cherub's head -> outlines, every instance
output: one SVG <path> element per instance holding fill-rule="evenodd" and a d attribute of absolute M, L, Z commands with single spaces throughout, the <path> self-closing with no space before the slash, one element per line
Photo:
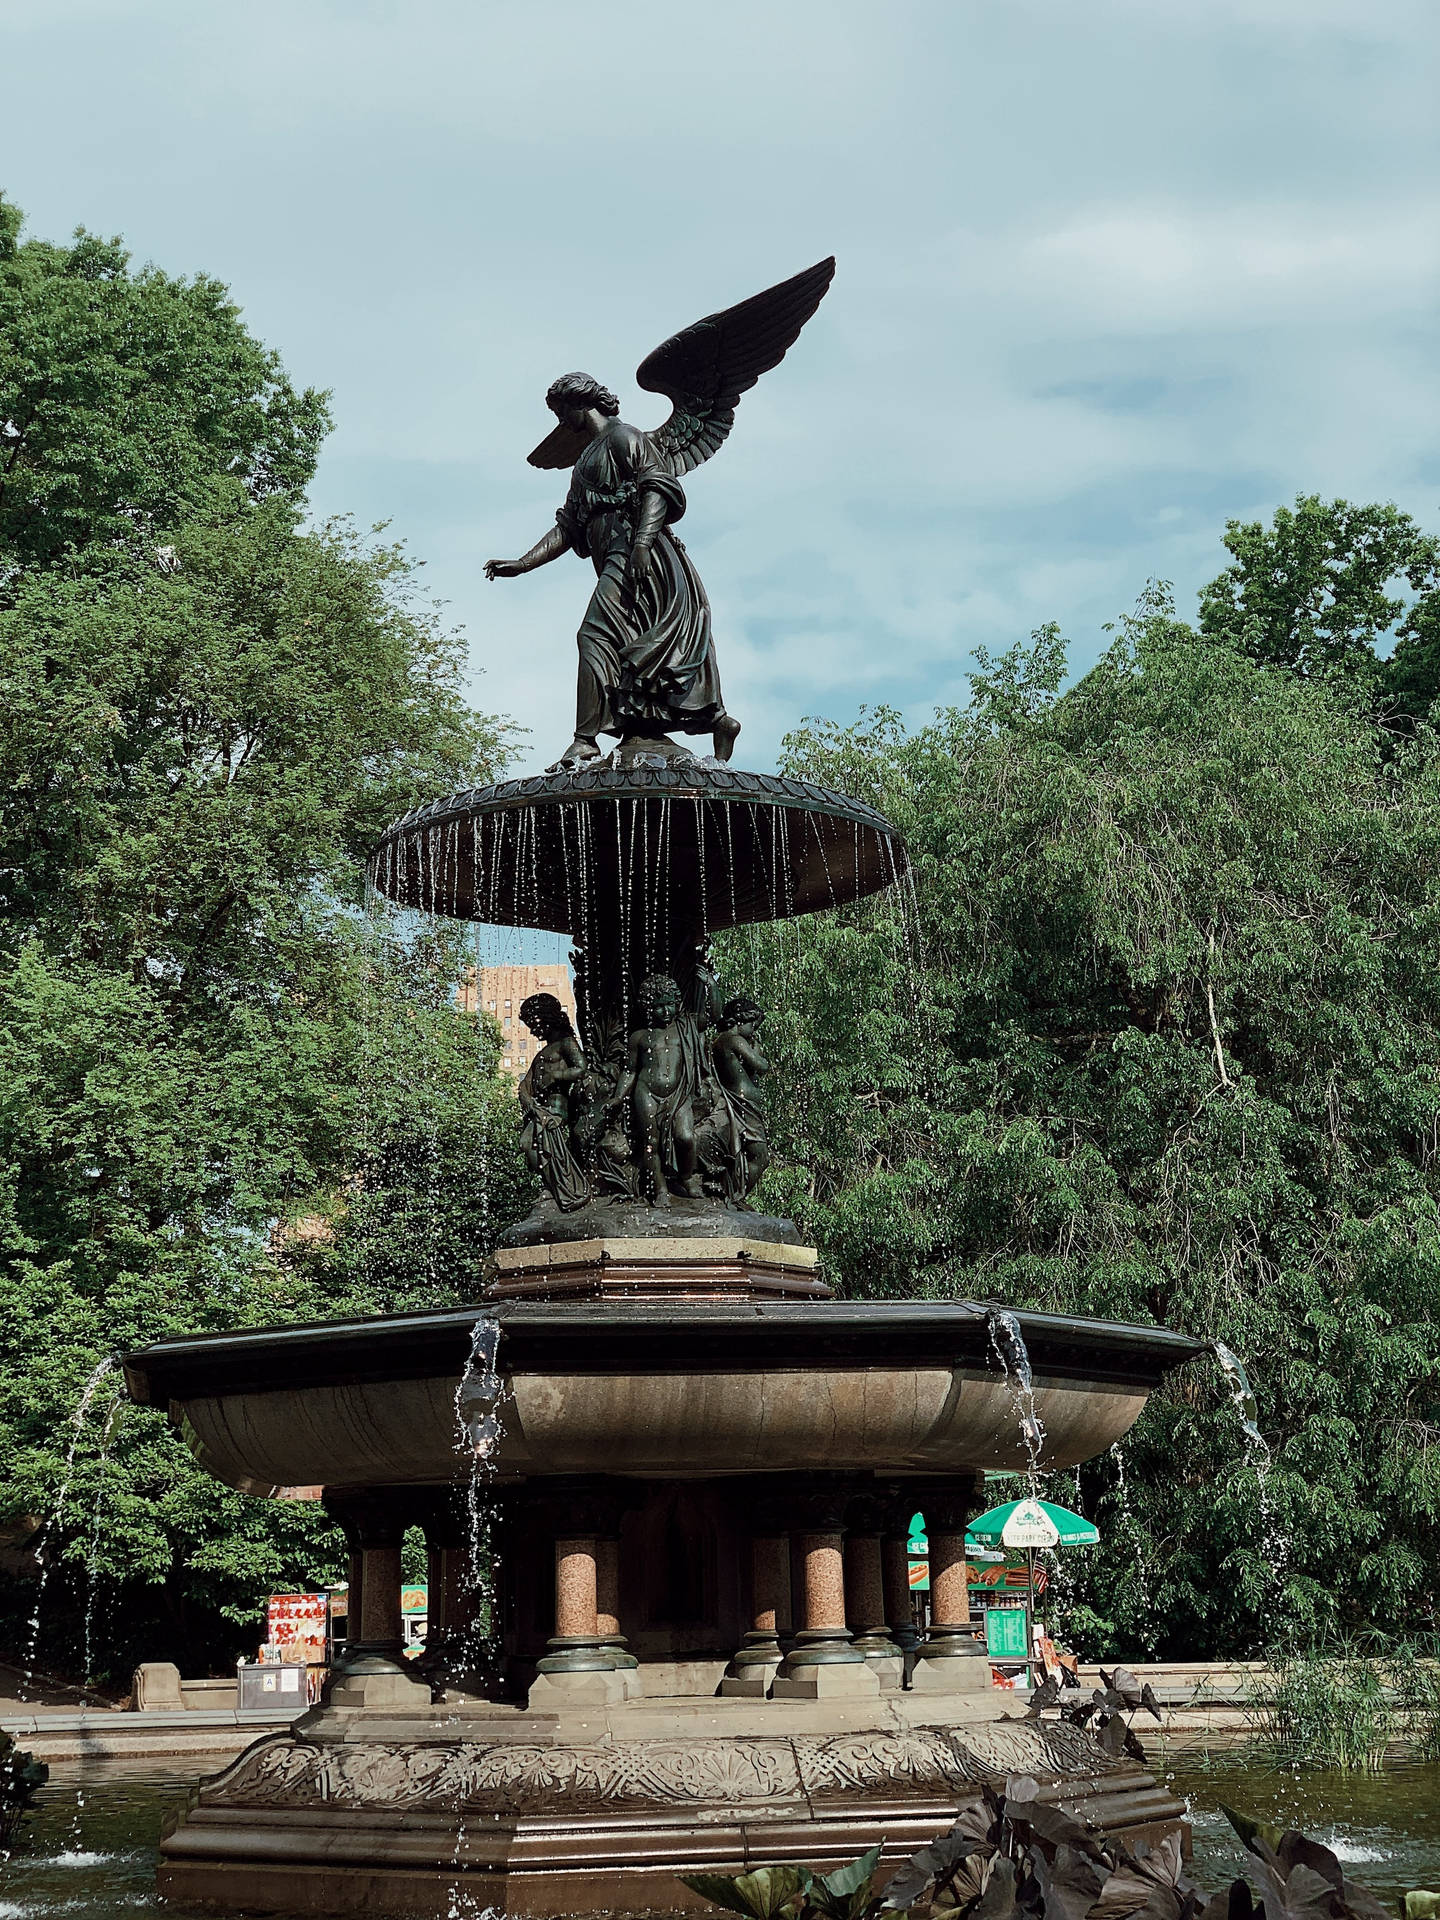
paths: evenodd
<path fill-rule="evenodd" d="M 667 975 L 650 975 L 642 981 L 638 991 L 639 1006 L 646 1024 L 653 1027 L 665 1026 L 673 1021 L 680 1008 L 680 993 L 675 981 Z"/>
<path fill-rule="evenodd" d="M 591 408 L 611 418 L 619 414 L 619 403 L 615 394 L 592 377 L 582 372 L 573 372 L 559 377 L 547 391 L 546 402 L 562 424 L 578 432 L 584 427 L 584 416 Z"/>
<path fill-rule="evenodd" d="M 722 1029 L 757 1028 L 766 1019 L 765 1011 L 752 999 L 740 995 L 724 1004 L 719 1023 Z"/>
<path fill-rule="evenodd" d="M 570 1036 L 573 1030 L 568 1014 L 556 996 L 546 991 L 528 996 L 521 1004 L 519 1011 L 521 1020 L 532 1033 L 547 1043 Z"/>

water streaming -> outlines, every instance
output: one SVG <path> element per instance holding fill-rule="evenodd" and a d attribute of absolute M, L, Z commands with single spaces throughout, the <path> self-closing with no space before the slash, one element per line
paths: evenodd
<path fill-rule="evenodd" d="M 465 1498 L 466 1548 L 464 1576 L 466 1629 L 463 1646 L 451 1649 L 447 1627 L 447 1664 L 458 1666 L 461 1678 L 470 1685 L 482 1670 L 488 1678 L 498 1668 L 498 1640 L 503 1627 L 497 1604 L 499 1564 L 492 1491 L 503 1434 L 502 1405 L 504 1385 L 497 1366 L 501 1332 L 500 1323 L 490 1314 L 480 1314 L 474 1324 L 467 1361 L 455 1394 L 456 1450 L 467 1463 Z M 448 1891 L 447 1920 L 477 1920 L 490 1910 L 465 1886 L 461 1877 L 467 1831 L 463 1804 L 456 1803 L 457 1831 L 450 1867 L 456 1876 Z"/>
<path fill-rule="evenodd" d="M 1291 1543 L 1277 1517 L 1271 1480 L 1274 1455 L 1260 1428 L 1258 1402 L 1244 1365 L 1228 1345 L 1216 1337 L 1207 1344 L 1220 1370 L 1244 1437 L 1245 1463 L 1255 1475 L 1259 1511 L 1263 1561 L 1269 1568 L 1277 1601 L 1284 1595 Z"/>
<path fill-rule="evenodd" d="M 1026 1456 L 1028 1492 L 1032 1498 L 1038 1494 L 1040 1464 L 1046 1438 L 1045 1429 L 1037 1410 L 1031 1362 L 1018 1318 L 1010 1309 L 992 1305 L 986 1316 L 991 1349 L 1005 1376 L 1011 1392 L 1014 1411 Z"/>
<path fill-rule="evenodd" d="M 51 1535 L 63 1516 L 74 1471 L 76 1457 L 84 1432 L 87 1415 L 102 1384 L 116 1369 L 117 1362 L 115 1356 L 108 1356 L 97 1364 L 87 1380 L 70 1421 L 72 1432 L 56 1497 L 34 1548 L 38 1576 L 34 1607 L 27 1624 L 27 1642 L 23 1660 L 20 1698 L 25 1701 L 33 1684 L 42 1620 L 44 1599 L 50 1572 L 45 1550 Z"/>

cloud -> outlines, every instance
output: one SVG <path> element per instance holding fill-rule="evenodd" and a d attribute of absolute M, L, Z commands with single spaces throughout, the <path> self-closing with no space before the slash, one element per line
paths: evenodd
<path fill-rule="evenodd" d="M 255 0 L 241 13 L 170 0 L 57 0 L 3 10 L 10 75 L 0 176 L 42 233 L 123 229 L 140 257 L 220 274 L 297 377 L 333 388 L 339 426 L 322 462 L 315 508 L 392 522 L 469 638 L 477 698 L 532 727 L 531 764 L 544 764 L 568 736 L 574 631 L 590 580 L 574 559 L 517 582 L 486 584 L 482 561 L 531 543 L 554 516 L 560 478 L 527 468 L 553 374 L 578 364 L 608 379 L 642 425 L 664 410 L 628 383 L 640 357 L 672 329 L 834 250 L 841 263 L 833 291 L 787 361 L 745 398 L 731 442 L 690 480 L 685 537 L 710 590 L 728 700 L 746 723 L 741 756 L 763 766 L 797 716 L 889 700 L 915 715 L 964 695 L 966 659 L 1059 619 L 1083 668 L 1149 576 L 1174 578 L 1182 600 L 1219 567 L 1225 518 L 1262 514 L 1302 489 L 1397 500 L 1434 525 L 1440 481 L 1434 101 L 1440 16 L 1420 0 L 1013 0 L 731 1 L 722 14 L 665 3 L 467 0 Z"/>

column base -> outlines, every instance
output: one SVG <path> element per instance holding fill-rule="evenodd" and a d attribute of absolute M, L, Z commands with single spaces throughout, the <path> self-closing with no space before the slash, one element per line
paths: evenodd
<path fill-rule="evenodd" d="M 823 1629 L 802 1629 L 796 1634 L 784 1661 L 784 1672 L 788 1674 L 799 1669 L 822 1665 L 864 1665 L 865 1655 L 855 1645 L 848 1629 L 827 1628 Z"/>
<path fill-rule="evenodd" d="M 771 1683 L 785 1656 L 777 1635 L 774 1631 L 750 1630 L 732 1659 L 720 1687 L 722 1697 L 764 1698 L 768 1696 Z"/>
<path fill-rule="evenodd" d="M 554 1710 L 579 1706 L 599 1706 L 619 1704 L 639 1691 L 638 1674 L 633 1677 L 626 1671 L 613 1668 L 584 1670 L 541 1671 L 530 1687 L 526 1702 L 531 1710 Z"/>
<path fill-rule="evenodd" d="M 770 1697 L 774 1699 L 814 1700 L 819 1699 L 877 1697 L 881 1691 L 881 1681 L 876 1671 L 860 1656 L 852 1663 L 834 1663 L 806 1665 L 788 1672 L 778 1671 L 771 1685 Z"/>
<path fill-rule="evenodd" d="M 432 1704 L 431 1686 L 386 1657 L 371 1654 L 349 1660 L 333 1677 L 327 1690 L 326 1703 L 335 1708 L 366 1709 L 413 1708 Z"/>
<path fill-rule="evenodd" d="M 537 1671 L 544 1675 L 575 1674 L 616 1671 L 622 1663 L 611 1640 L 597 1635 L 554 1636 L 547 1642 L 547 1651 L 537 1664 Z M 628 1654 L 627 1659 L 638 1666 Z"/>
<path fill-rule="evenodd" d="M 943 1629 L 921 1645 L 914 1658 L 910 1682 L 911 1690 L 927 1693 L 982 1692 L 993 1685 L 988 1657 L 968 1631 L 961 1629 L 948 1633 Z"/>

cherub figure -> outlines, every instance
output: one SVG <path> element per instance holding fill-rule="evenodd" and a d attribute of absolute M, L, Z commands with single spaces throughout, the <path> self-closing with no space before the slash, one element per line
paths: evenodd
<path fill-rule="evenodd" d="M 657 430 L 645 431 L 620 420 L 617 396 L 592 376 L 577 372 L 557 378 L 545 397 L 559 424 L 528 457 L 537 468 L 573 469 L 569 492 L 552 528 L 518 560 L 491 559 L 484 567 L 489 580 L 525 574 L 571 551 L 591 561 L 598 579 L 578 635 L 579 664 L 575 737 L 556 766 L 575 768 L 599 756 L 599 734 L 647 737 L 669 730 L 712 735 L 715 758 L 728 761 L 741 727 L 723 705 L 706 592 L 684 548 L 669 530 L 686 509 L 679 478 L 712 456 L 728 436 L 740 397 L 783 358 L 829 287 L 835 262 L 830 258 L 757 295 L 689 326 L 651 353 L 636 372 L 640 387 L 670 398 L 673 412 Z"/>
<path fill-rule="evenodd" d="M 680 989 L 668 975 L 651 975 L 642 982 L 638 994 L 643 1025 L 630 1033 L 623 1073 L 607 1106 L 614 1110 L 629 1105 L 632 1142 L 647 1199 L 657 1206 L 669 1205 L 671 1187 L 684 1197 L 702 1197 L 695 1142 L 695 1105 L 700 1086 L 697 1033 L 682 1009 Z"/>
<path fill-rule="evenodd" d="M 769 1071 L 770 1063 L 759 1045 L 758 1030 L 765 1017 L 764 1010 L 752 999 L 743 996 L 730 999 L 723 1008 L 717 1030 L 710 1043 L 714 1072 L 732 1117 L 734 1150 L 736 1154 L 734 1199 L 740 1199 L 753 1188 L 769 1161 L 769 1150 L 756 1082 Z"/>
<path fill-rule="evenodd" d="M 546 1192 L 561 1211 L 577 1211 L 590 1198 L 589 1183 L 572 1147 L 570 1129 L 570 1094 L 587 1071 L 583 1053 L 566 1011 L 554 994 L 543 992 L 526 997 L 519 1010 L 521 1021 L 544 1044 L 519 1083 L 518 1094 L 522 1117 L 521 1134 L 528 1168 L 539 1175 Z"/>

